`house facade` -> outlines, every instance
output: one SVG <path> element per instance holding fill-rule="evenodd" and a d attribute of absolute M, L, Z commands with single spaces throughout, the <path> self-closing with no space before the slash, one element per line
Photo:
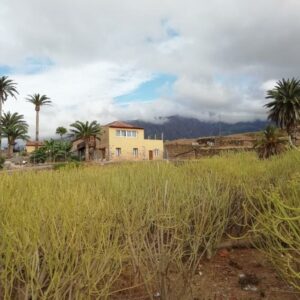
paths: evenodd
<path fill-rule="evenodd" d="M 132 160 L 159 160 L 163 159 L 163 140 L 159 139 L 145 139 L 144 132 L 144 128 L 132 125 L 124 122 L 116 121 L 102 127 L 102 134 L 100 140 L 96 139 L 92 139 L 89 146 L 91 159 L 107 161 Z M 79 140 L 73 142 L 73 151 L 77 149 L 78 154 L 84 153 L 84 143 Z"/>
<path fill-rule="evenodd" d="M 27 154 L 30 154 L 36 150 L 36 148 L 38 149 L 42 147 L 44 144 L 43 142 L 29 141 L 27 141 L 25 146 L 25 150 Z"/>

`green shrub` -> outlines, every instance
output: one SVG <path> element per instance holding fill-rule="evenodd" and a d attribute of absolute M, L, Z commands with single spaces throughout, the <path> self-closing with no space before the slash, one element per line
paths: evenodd
<path fill-rule="evenodd" d="M 2 169 L 5 161 L 5 157 L 4 159 L 1 155 L 0 160 L 0 169 Z"/>
<path fill-rule="evenodd" d="M 281 185 L 275 187 L 271 191 L 259 193 L 255 195 L 256 203 L 253 205 L 256 212 L 255 217 L 255 222 L 253 226 L 253 230 L 258 237 L 256 246 L 264 252 L 270 259 L 274 266 L 286 281 L 300 291 L 300 209 L 299 204 L 300 200 L 300 172 L 292 178 Z"/>
<path fill-rule="evenodd" d="M 0 290 L 4 299 L 18 299 L 26 294 L 28 298 L 37 299 L 110 299 L 120 291 L 140 287 L 152 297 L 154 291 L 160 291 L 162 299 L 183 299 L 183 293 L 189 297 L 191 279 L 201 259 L 205 256 L 209 257 L 214 254 L 219 243 L 227 233 L 237 236 L 243 235 L 250 229 L 269 243 L 256 245 L 268 253 L 271 259 L 280 269 L 285 278 L 299 288 L 298 282 L 292 272 L 286 272 L 287 262 L 292 263 L 292 269 L 297 273 L 297 251 L 286 251 L 300 248 L 298 211 L 300 195 L 299 188 L 300 161 L 298 151 L 291 151 L 267 160 L 258 160 L 256 153 L 225 154 L 219 157 L 205 158 L 198 161 L 190 161 L 177 165 L 165 162 L 150 162 L 128 163 L 78 168 L 76 163 L 58 165 L 58 172 L 45 171 L 7 174 L 2 174 L 0 182 L 0 230 L 1 234 L 0 253 Z M 284 243 L 278 239 L 284 236 Z M 282 261 L 275 260 L 279 255 Z"/>

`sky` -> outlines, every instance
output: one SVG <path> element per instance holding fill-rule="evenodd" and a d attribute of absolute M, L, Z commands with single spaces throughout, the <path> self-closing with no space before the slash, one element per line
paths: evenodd
<path fill-rule="evenodd" d="M 249 121 L 266 118 L 265 99 L 266 90 L 273 88 L 278 79 L 299 76 L 300 54 L 300 0 L 184 0 L 53 0 L 49 1 L 33 0 L 0 0 L 0 76 L 7 75 L 18 83 L 19 96 L 17 100 L 8 99 L 3 110 L 23 113 L 30 126 L 30 136 L 34 135 L 35 114 L 34 107 L 24 99 L 27 95 L 35 93 L 45 94 L 52 99 L 53 106 L 41 108 L 40 119 L 40 137 L 53 136 L 58 125 L 67 127 L 76 120 L 89 121 L 96 120 L 102 125 L 115 120 L 128 120 L 139 119 L 158 122 L 171 115 L 179 115 L 207 121 L 222 121 L 226 122 Z"/>

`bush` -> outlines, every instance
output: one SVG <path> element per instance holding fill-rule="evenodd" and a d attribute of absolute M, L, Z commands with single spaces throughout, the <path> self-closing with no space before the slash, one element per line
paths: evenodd
<path fill-rule="evenodd" d="M 300 167 L 299 152 L 290 151 L 281 156 L 275 156 L 268 160 L 259 160 L 255 153 L 226 154 L 222 156 L 186 162 L 179 165 L 163 162 L 142 162 L 78 168 L 76 163 L 58 165 L 59 172 L 48 171 L 5 174 L 1 174 L 0 229 L 2 241 L 0 245 L 1 271 L 0 284 L 3 299 L 18 299 L 26 294 L 28 298 L 63 299 L 67 298 L 78 299 L 112 299 L 123 289 L 122 299 L 130 299 L 126 291 L 138 287 L 147 292 L 149 297 L 153 297 L 153 291 L 159 291 L 162 299 L 176 299 L 193 298 L 189 295 L 191 279 L 203 256 L 211 257 L 222 239 L 229 232 L 239 236 L 249 229 L 267 242 L 256 245 L 268 254 L 272 261 L 277 264 L 285 278 L 299 289 L 299 283 L 294 275 L 298 273 L 296 261 L 300 244 L 299 231 Z M 289 262 L 291 266 L 291 272 L 287 270 Z"/>
<path fill-rule="evenodd" d="M 259 193 L 254 197 L 258 200 L 253 205 L 256 212 L 255 224 L 253 226 L 255 234 L 260 237 L 257 241 L 256 246 L 264 252 L 284 279 L 300 291 L 300 209 L 299 205 L 300 193 L 300 173 L 284 184 L 278 186 L 271 191 Z"/>
<path fill-rule="evenodd" d="M 46 149 L 41 148 L 36 150 L 31 154 L 30 159 L 31 163 L 45 163 L 47 159 L 47 154 L 45 150 Z"/>
<path fill-rule="evenodd" d="M 287 141 L 281 136 L 277 128 L 269 124 L 263 132 L 262 135 L 255 145 L 259 158 L 264 159 L 270 158 L 271 156 L 278 155 L 282 153 L 287 149 L 286 145 Z"/>
<path fill-rule="evenodd" d="M 5 158 L 1 157 L 0 158 L 0 169 L 2 169 L 5 161 Z"/>
<path fill-rule="evenodd" d="M 45 163 L 46 161 L 53 162 L 64 162 L 70 160 L 71 154 L 70 152 L 71 148 L 71 144 L 70 142 L 60 141 L 56 141 L 52 139 L 45 141 L 43 146 L 36 150 L 31 154 L 31 158 L 30 158 L 32 163 Z"/>

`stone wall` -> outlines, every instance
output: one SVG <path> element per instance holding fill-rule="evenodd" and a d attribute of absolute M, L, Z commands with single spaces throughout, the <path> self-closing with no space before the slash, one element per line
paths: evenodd
<path fill-rule="evenodd" d="M 243 151 L 250 151 L 254 149 L 254 146 L 259 137 L 259 133 L 246 133 L 244 134 L 238 134 L 227 136 L 220 136 L 204 137 L 196 139 L 185 139 L 173 141 L 166 142 L 164 145 L 165 149 L 165 158 L 173 160 L 192 159 L 210 156 L 217 155 L 223 152 L 234 151 L 234 152 Z M 300 146 L 300 128 L 299 126 L 294 136 L 294 141 L 295 145 Z M 287 141 L 287 136 L 285 131 L 280 131 L 281 137 Z"/>
<path fill-rule="evenodd" d="M 164 151 L 166 160 L 167 159 L 194 159 L 196 158 L 196 154 L 195 147 L 191 144 L 168 143 L 167 143 L 164 146 Z"/>

